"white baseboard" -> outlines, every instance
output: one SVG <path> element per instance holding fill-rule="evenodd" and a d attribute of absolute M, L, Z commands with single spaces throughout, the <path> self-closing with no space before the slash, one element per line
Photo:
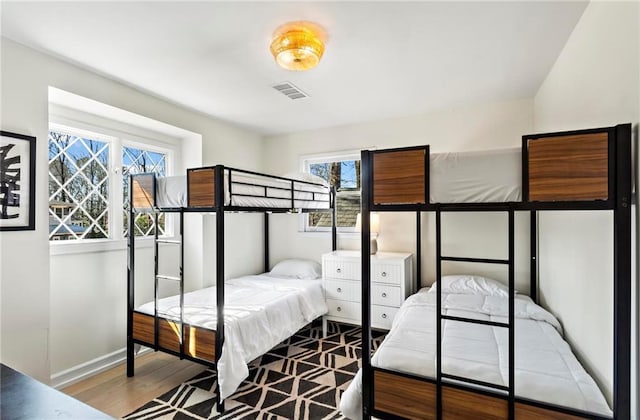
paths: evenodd
<path fill-rule="evenodd" d="M 123 363 L 126 361 L 126 347 L 116 351 L 81 364 L 60 372 L 51 375 L 50 382 L 50 386 L 57 389 L 60 389 L 73 384 Z M 150 348 L 142 347 L 135 356 L 137 357 L 151 350 Z"/>

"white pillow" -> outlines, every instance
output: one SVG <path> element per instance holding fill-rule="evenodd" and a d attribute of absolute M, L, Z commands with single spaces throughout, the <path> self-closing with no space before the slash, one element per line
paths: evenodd
<path fill-rule="evenodd" d="M 272 269 L 269 274 L 275 277 L 281 277 L 303 279 L 319 279 L 322 275 L 322 269 L 320 264 L 316 261 L 299 259 L 286 259 L 276 264 Z"/>
<path fill-rule="evenodd" d="M 478 276 L 468 275 L 451 275 L 442 277 L 442 293 L 468 294 L 503 297 L 509 297 L 509 292 L 507 286 L 493 279 Z M 428 293 L 434 293 L 437 289 L 437 285 L 435 282 Z"/>
<path fill-rule="evenodd" d="M 309 182 L 326 186 L 330 186 L 326 180 L 319 176 L 304 172 L 291 172 L 283 175 L 283 177 L 292 179 L 305 182 Z"/>

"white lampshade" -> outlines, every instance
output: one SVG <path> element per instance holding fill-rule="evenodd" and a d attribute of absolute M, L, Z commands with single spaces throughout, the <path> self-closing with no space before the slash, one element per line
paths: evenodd
<path fill-rule="evenodd" d="M 376 213 L 370 213 L 370 233 L 378 234 L 379 230 L 379 215 Z M 375 237 L 371 237 L 370 244 L 370 252 L 372 255 L 377 253 L 377 241 Z M 359 232 L 361 231 L 361 215 L 359 212 L 357 216 L 355 229 Z"/>
<path fill-rule="evenodd" d="M 376 213 L 370 213 L 370 232 L 373 233 L 378 233 L 379 231 L 379 215 Z M 361 230 L 361 213 L 357 214 L 355 229 L 356 227 L 356 231 L 360 232 Z"/>

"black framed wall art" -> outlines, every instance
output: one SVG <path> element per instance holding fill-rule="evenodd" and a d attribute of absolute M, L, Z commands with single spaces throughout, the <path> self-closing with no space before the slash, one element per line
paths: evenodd
<path fill-rule="evenodd" d="M 3 131 L 0 131 L 0 231 L 35 230 L 35 161 L 36 141 L 35 137 Z"/>

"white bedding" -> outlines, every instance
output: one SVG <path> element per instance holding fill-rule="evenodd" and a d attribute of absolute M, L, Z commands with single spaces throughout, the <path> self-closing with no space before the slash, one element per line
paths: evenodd
<path fill-rule="evenodd" d="M 218 376 L 220 383 L 221 398 L 228 398 L 249 374 L 247 364 L 293 334 L 305 325 L 328 311 L 324 298 L 320 280 L 280 278 L 265 274 L 225 281 L 225 339 L 221 359 L 218 364 Z M 211 287 L 184 294 L 184 321 L 190 324 L 216 330 L 217 323 L 216 308 L 216 287 Z M 179 319 L 179 296 L 173 296 L 159 300 L 159 315 L 168 318 Z M 154 311 L 154 303 L 150 302 L 139 307 L 137 311 L 152 315 Z"/>
<path fill-rule="evenodd" d="M 449 153 L 431 153 L 430 158 L 430 203 L 491 202 L 514 202 L 521 201 L 521 148 L 510 148 L 485 151 Z M 232 171 L 231 182 L 231 192 L 242 195 L 230 195 L 228 171 L 225 171 L 225 205 L 260 207 L 291 208 L 291 185 L 290 181 Z M 186 176 L 158 177 L 157 188 L 157 203 L 159 207 L 186 207 Z M 329 191 L 327 187 L 294 181 L 294 208 L 309 209 L 329 209 Z M 245 185 L 241 183 L 252 183 L 260 186 Z M 248 197 L 243 195 L 252 195 L 255 197 Z"/>
<path fill-rule="evenodd" d="M 534 303 L 526 296 L 516 295 L 516 348 L 515 393 L 519 396 L 611 416 L 611 412 L 604 397 L 593 380 L 586 372 L 572 353 L 568 344 L 562 339 L 560 325 L 552 315 Z M 422 290 L 405 301 L 394 320 L 393 327 L 371 360 L 374 366 L 431 377 L 435 377 L 436 342 L 435 317 L 436 294 Z M 508 329 L 446 320 L 443 324 L 443 372 L 455 375 L 508 386 Z M 508 298 L 468 294 L 449 294 L 442 292 L 443 314 L 502 322 L 508 322 Z M 340 405 L 343 414 L 352 419 L 361 419 L 361 371 L 343 395 Z"/>
<path fill-rule="evenodd" d="M 453 153 L 433 153 L 430 157 L 430 203 L 515 202 L 522 200 L 521 189 L 522 180 L 521 171 L 521 148 L 511 148 L 486 151 Z"/>
<path fill-rule="evenodd" d="M 225 205 L 253 207 L 291 208 L 291 182 L 286 180 L 231 171 L 231 185 L 229 181 L 229 171 L 225 171 Z M 156 188 L 156 202 L 159 207 L 170 208 L 187 207 L 186 186 L 186 176 L 172 176 L 170 177 L 158 177 Z M 329 209 L 329 188 L 324 186 L 295 181 L 293 185 L 294 193 L 294 209 Z"/>

